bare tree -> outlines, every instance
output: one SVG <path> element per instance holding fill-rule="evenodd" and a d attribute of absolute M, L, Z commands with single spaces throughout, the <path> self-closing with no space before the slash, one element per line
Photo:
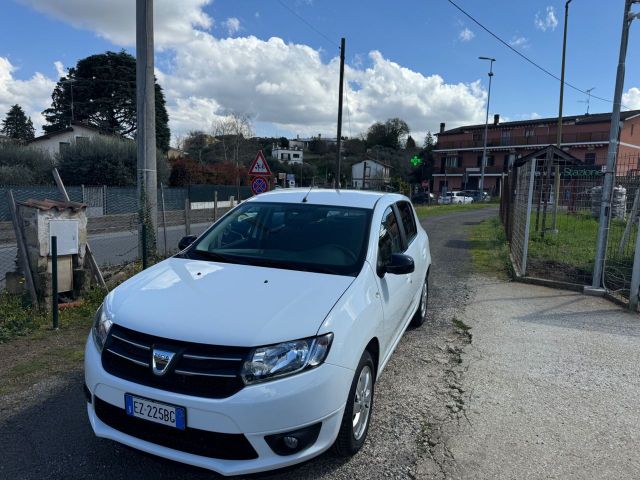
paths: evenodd
<path fill-rule="evenodd" d="M 252 120 L 248 114 L 241 114 L 233 111 L 232 113 L 220 119 L 213 124 L 213 135 L 221 143 L 225 162 L 234 162 L 236 169 L 236 180 L 237 194 L 239 199 L 239 189 L 240 185 L 239 170 L 239 166 L 241 162 L 241 149 L 254 134 Z"/>

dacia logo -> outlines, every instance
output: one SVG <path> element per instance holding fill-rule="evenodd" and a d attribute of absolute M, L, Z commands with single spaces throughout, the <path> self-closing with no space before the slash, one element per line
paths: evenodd
<path fill-rule="evenodd" d="M 154 348 L 152 354 L 152 370 L 155 375 L 159 376 L 163 376 L 169 369 L 177 353 L 174 352 L 157 348 Z"/>

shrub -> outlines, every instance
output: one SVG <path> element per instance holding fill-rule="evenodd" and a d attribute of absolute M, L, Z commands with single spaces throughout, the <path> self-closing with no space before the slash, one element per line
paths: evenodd
<path fill-rule="evenodd" d="M 51 159 L 47 153 L 40 150 L 18 144 L 16 143 L 8 142 L 6 143 L 0 143 L 0 184 L 7 185 L 23 185 L 46 184 L 52 183 L 51 168 L 52 170 L 52 163 Z"/>

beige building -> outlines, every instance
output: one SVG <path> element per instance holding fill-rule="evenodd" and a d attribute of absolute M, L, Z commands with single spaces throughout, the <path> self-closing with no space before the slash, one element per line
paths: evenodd
<path fill-rule="evenodd" d="M 95 138 L 97 136 L 111 136 L 111 135 L 103 133 L 97 128 L 89 125 L 72 122 L 71 125 L 64 129 L 37 137 L 29 143 L 29 146 L 38 149 L 45 151 L 53 157 L 59 153 L 63 149 L 73 144 Z"/>

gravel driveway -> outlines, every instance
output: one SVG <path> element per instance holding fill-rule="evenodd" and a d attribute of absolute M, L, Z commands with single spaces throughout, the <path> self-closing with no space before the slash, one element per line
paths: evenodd
<path fill-rule="evenodd" d="M 585 296 L 578 293 L 522 284 L 477 278 L 474 298 L 463 319 L 472 327 L 473 343 L 464 350 L 463 363 L 468 370 L 464 378 L 466 417 L 470 420 L 451 430 L 452 437 L 448 444 L 455 457 L 460 479 L 621 479 L 635 480 L 640 478 L 640 321 L 637 314 L 632 314 L 603 299 Z"/>
<path fill-rule="evenodd" d="M 367 443 L 358 455 L 347 461 L 337 459 L 328 453 L 305 464 L 282 471 L 253 477 L 273 479 L 338 479 L 405 478 L 436 479 L 458 474 L 447 446 L 448 438 L 444 432 L 453 431 L 465 418 L 461 408 L 465 390 L 461 385 L 462 364 L 459 355 L 469 340 L 467 334 L 452 326 L 452 319 L 458 316 L 470 297 L 469 280 L 470 276 L 466 237 L 468 226 L 495 214 L 495 208 L 479 211 L 474 211 L 429 218 L 423 222 L 430 235 L 433 263 L 431 280 L 429 320 L 421 329 L 407 331 L 377 385 L 373 418 Z M 93 436 L 86 417 L 84 399 L 81 391 L 82 377 L 80 370 L 70 374 L 71 380 L 62 388 L 48 394 L 45 399 L 18 411 L 0 424 L 1 478 L 22 479 L 62 478 L 67 479 L 211 479 L 214 475 L 209 472 L 150 456 Z"/>

